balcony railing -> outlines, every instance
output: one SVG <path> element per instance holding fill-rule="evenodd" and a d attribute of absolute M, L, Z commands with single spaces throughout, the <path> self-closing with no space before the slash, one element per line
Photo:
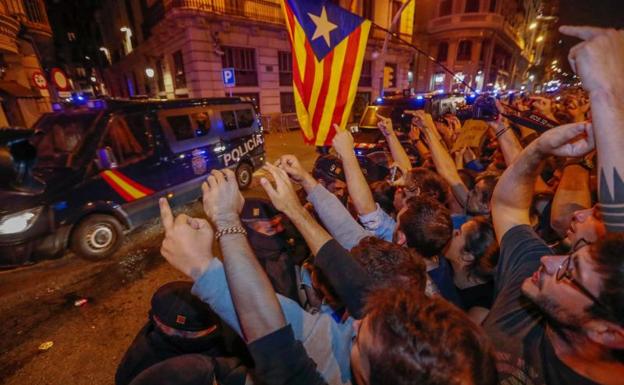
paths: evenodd
<path fill-rule="evenodd" d="M 525 46 L 519 33 L 506 21 L 502 15 L 494 13 L 473 13 L 467 14 L 455 14 L 433 19 L 428 23 L 427 32 L 432 34 L 461 29 L 467 29 L 480 28 L 497 30 L 504 33 L 521 48 Z"/>
<path fill-rule="evenodd" d="M 161 0 L 154 3 L 154 5 L 148 9 L 146 20 L 146 27 L 151 28 L 166 17 L 170 13 L 178 11 L 183 12 L 199 12 L 208 15 L 223 15 L 248 20 L 274 24 L 284 24 L 285 22 L 282 10 L 279 2 L 274 0 L 173 0 Z"/>
<path fill-rule="evenodd" d="M 7 14 L 11 16 L 23 24 L 27 28 L 35 32 L 43 33 L 44 35 L 51 36 L 51 28 L 50 28 L 43 0 L 2 0 L 2 4 Z"/>

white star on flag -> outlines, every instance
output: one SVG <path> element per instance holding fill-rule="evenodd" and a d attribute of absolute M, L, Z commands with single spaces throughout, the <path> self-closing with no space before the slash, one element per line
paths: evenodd
<path fill-rule="evenodd" d="M 330 46 L 330 32 L 338 27 L 337 25 L 332 23 L 328 20 L 325 7 L 323 5 L 322 10 L 320 17 L 309 12 L 308 15 L 316 25 L 316 29 L 312 38 L 314 40 L 320 37 L 323 37 L 327 45 Z"/>

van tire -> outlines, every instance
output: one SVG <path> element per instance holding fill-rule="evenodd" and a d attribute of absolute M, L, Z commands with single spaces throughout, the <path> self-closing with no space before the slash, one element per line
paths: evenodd
<path fill-rule="evenodd" d="M 248 189 L 251 184 L 253 177 L 253 167 L 249 164 L 245 162 L 239 164 L 237 168 L 235 173 L 238 185 L 241 190 Z"/>
<path fill-rule="evenodd" d="M 70 247 L 72 251 L 82 258 L 92 261 L 99 261 L 107 258 L 117 251 L 123 242 L 124 236 L 123 227 L 119 221 L 113 216 L 104 214 L 92 214 L 80 221 L 71 234 Z"/>

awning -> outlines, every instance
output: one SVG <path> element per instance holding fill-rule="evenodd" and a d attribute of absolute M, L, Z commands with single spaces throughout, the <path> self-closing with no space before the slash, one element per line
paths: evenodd
<path fill-rule="evenodd" d="M 36 94 L 29 88 L 25 87 L 18 83 L 14 81 L 0 81 L 0 90 L 9 94 L 15 97 L 22 98 L 40 97 L 40 95 Z"/>

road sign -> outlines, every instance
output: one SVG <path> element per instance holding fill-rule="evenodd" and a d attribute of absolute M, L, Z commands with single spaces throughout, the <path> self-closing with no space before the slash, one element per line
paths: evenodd
<path fill-rule="evenodd" d="M 53 68 L 51 72 L 51 79 L 52 81 L 60 91 L 68 91 L 70 87 L 68 78 L 67 77 L 65 73 L 59 68 Z"/>
<path fill-rule="evenodd" d="M 236 84 L 235 79 L 235 72 L 234 68 L 224 68 L 222 71 L 222 76 L 225 87 L 235 87 Z"/>
<path fill-rule="evenodd" d="M 42 89 L 46 89 L 48 84 L 44 74 L 41 71 L 37 70 L 32 73 L 32 79 L 33 83 L 37 88 Z"/>

